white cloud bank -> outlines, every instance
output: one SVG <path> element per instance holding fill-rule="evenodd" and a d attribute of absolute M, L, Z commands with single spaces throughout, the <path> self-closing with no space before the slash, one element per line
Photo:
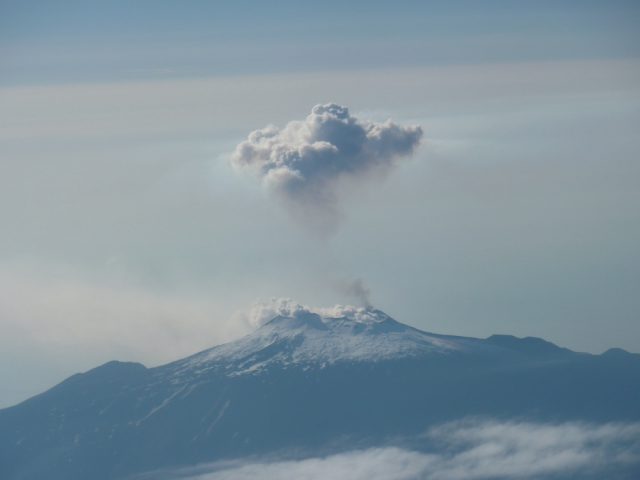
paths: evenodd
<path fill-rule="evenodd" d="M 396 447 L 373 448 L 336 454 L 324 457 L 297 460 L 247 461 L 222 462 L 166 474 L 155 473 L 155 478 L 178 480 L 239 480 L 260 479 L 265 480 L 291 478 L 310 480 L 330 479 L 335 480 L 452 480 L 574 478 L 578 475 L 606 474 L 613 471 L 626 473 L 640 471 L 640 424 L 605 423 L 597 424 L 570 422 L 556 424 L 509 421 L 503 422 L 488 420 L 464 420 L 443 425 L 429 431 L 427 436 L 441 447 L 437 452 L 428 453 Z"/>
<path fill-rule="evenodd" d="M 332 103 L 323 105 L 316 105 L 304 121 L 291 121 L 283 129 L 271 126 L 251 132 L 246 140 L 237 146 L 232 156 L 232 162 L 235 167 L 253 171 L 268 189 L 278 194 L 296 217 L 323 228 L 332 228 L 339 216 L 336 204 L 336 182 L 343 177 L 358 178 L 371 171 L 386 171 L 401 157 L 411 155 L 419 143 L 423 133 L 420 126 L 400 126 L 389 120 L 383 123 L 362 121 L 351 115 L 347 107 Z M 314 214 L 308 215 L 310 207 Z"/>

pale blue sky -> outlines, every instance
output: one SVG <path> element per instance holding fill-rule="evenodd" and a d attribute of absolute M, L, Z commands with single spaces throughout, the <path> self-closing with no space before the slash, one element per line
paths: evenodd
<path fill-rule="evenodd" d="M 257 299 L 283 295 L 313 306 L 352 302 L 341 286 L 360 277 L 371 290 L 372 303 L 401 321 L 438 333 L 485 336 L 495 333 L 540 336 L 573 349 L 600 352 L 614 345 L 640 352 L 640 256 L 640 168 L 638 151 L 640 108 L 639 9 L 636 2 L 348 2 L 300 3 L 232 2 L 58 2 L 0 1 L 0 264 L 0 406 L 16 402 L 73 373 L 114 358 L 157 364 L 237 336 L 248 330 L 236 314 Z M 340 196 L 344 218 L 336 234 L 320 240 L 294 222 L 254 178 L 235 173 L 227 161 L 235 146 L 253 129 L 303 118 L 315 104 L 332 101 L 346 105 L 360 118 L 423 125 L 425 142 L 412 159 L 401 164 L 385 178 L 344 186 Z"/>
<path fill-rule="evenodd" d="M 342 69 L 546 60 L 636 57 L 640 51 L 637 28 L 640 17 L 640 7 L 636 1 L 495 1 L 352 1 L 300 2 L 296 1 L 262 2 L 253 1 L 215 2 L 203 0 L 171 1 L 141 0 L 135 1 L 55 1 L 3 0 L 1 4 L 0 36 L 2 83 L 9 84 L 92 81 L 96 82 L 148 78 L 182 77 L 216 74 L 315 71 Z"/>

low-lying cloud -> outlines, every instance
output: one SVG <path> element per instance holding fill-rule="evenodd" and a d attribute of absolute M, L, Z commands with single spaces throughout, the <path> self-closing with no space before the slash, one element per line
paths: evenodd
<path fill-rule="evenodd" d="M 450 423 L 431 429 L 426 436 L 438 447 L 428 452 L 392 446 L 352 451 L 321 457 L 290 460 L 275 459 L 221 462 L 163 474 L 155 471 L 153 478 L 168 480 L 246 480 L 259 478 L 265 480 L 288 478 L 351 480 L 449 480 L 579 478 L 630 478 L 640 471 L 640 424 L 609 423 L 603 424 L 568 422 L 557 424 L 473 419 Z"/>
<path fill-rule="evenodd" d="M 428 436 L 445 446 L 448 453 L 436 455 L 426 471 L 433 478 L 439 480 L 452 480 L 496 478 L 504 479 L 521 478 L 544 478 L 550 476 L 574 475 L 581 472 L 591 473 L 635 465 L 640 469 L 640 424 L 607 423 L 601 424 L 570 422 L 557 424 L 525 422 L 503 422 L 492 420 L 465 420 L 448 424 L 432 429 Z"/>
<path fill-rule="evenodd" d="M 340 215 L 337 203 L 336 183 L 342 178 L 362 178 L 371 171 L 385 172 L 396 163 L 399 158 L 411 155 L 421 139 L 423 132 L 420 126 L 401 126 L 389 120 L 379 123 L 358 119 L 351 115 L 347 107 L 332 103 L 315 106 L 304 121 L 291 121 L 283 128 L 271 126 L 251 132 L 246 140 L 237 146 L 232 156 L 232 163 L 236 168 L 252 170 L 267 188 L 278 195 L 297 219 L 304 221 L 306 225 L 327 229 L 334 228 Z"/>

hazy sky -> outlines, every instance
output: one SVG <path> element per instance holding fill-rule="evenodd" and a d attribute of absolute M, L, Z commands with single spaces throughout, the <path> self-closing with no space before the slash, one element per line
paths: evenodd
<path fill-rule="evenodd" d="M 241 335 L 250 329 L 238 313 L 260 298 L 291 297 L 302 303 L 319 306 L 359 301 L 352 282 L 370 291 L 370 302 L 400 321 L 434 332 L 485 337 L 494 333 L 540 336 L 573 349 L 598 353 L 614 345 L 640 352 L 640 35 L 638 2 L 614 1 L 286 2 L 135 1 L 0 1 L 0 403 L 4 407 L 42 390 L 67 376 L 114 358 L 158 364 Z M 333 185 L 340 220 L 326 236 L 304 225 L 254 176 L 235 171 L 230 161 L 234 148 L 256 129 L 305 119 L 315 104 L 344 104 L 357 119 L 423 127 L 422 145 L 384 174 Z"/>

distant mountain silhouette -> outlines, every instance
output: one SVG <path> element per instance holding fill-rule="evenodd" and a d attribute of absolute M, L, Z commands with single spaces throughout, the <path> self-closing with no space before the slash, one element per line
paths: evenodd
<path fill-rule="evenodd" d="M 544 421 L 575 420 L 600 422 L 640 420 L 640 356 L 614 348 L 599 356 L 574 352 L 538 338 L 495 335 L 485 339 L 430 334 L 397 322 L 379 310 L 369 309 L 332 319 L 308 312 L 276 317 L 246 337 L 154 369 L 135 363 L 110 362 L 88 372 L 72 376 L 53 388 L 14 407 L 0 410 L 0 479 L 96 480 L 121 479 L 145 471 L 288 450 L 323 452 L 339 451 L 343 447 L 384 445 L 394 439 L 404 442 L 427 442 L 420 434 L 432 425 L 469 416 L 513 417 Z"/>

